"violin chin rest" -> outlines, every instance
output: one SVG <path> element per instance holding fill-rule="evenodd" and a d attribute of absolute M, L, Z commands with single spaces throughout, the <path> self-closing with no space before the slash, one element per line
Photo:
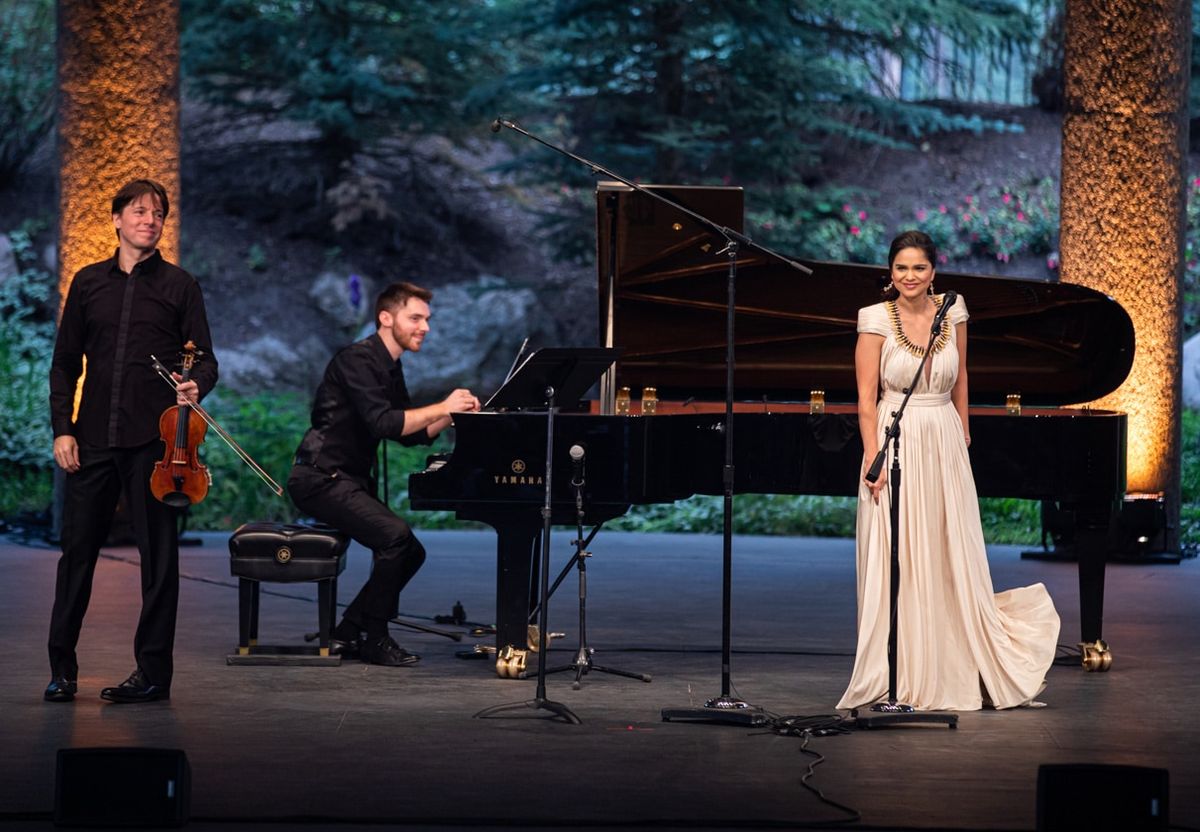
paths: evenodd
<path fill-rule="evenodd" d="M 174 491 L 164 494 L 160 501 L 171 507 L 179 509 L 188 508 L 191 504 L 191 499 L 187 494 L 181 491 Z"/>

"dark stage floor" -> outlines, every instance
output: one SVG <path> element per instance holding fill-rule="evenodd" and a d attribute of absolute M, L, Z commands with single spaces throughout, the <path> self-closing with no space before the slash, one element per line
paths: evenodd
<path fill-rule="evenodd" d="M 394 630 L 401 643 L 425 657 L 415 668 L 391 669 L 351 664 L 329 668 L 230 667 L 224 661 L 236 641 L 237 594 L 229 577 L 224 535 L 203 535 L 203 545 L 186 549 L 172 701 L 132 707 L 102 703 L 97 692 L 132 671 L 131 642 L 139 604 L 136 552 L 114 548 L 98 567 L 95 592 L 80 647 L 80 697 L 73 705 L 44 704 L 40 696 L 48 677 L 44 648 L 57 551 L 0 541 L 0 629 L 10 652 L 10 676 L 0 690 L 0 829 L 46 829 L 53 804 L 55 753 L 62 747 L 129 746 L 184 748 L 193 774 L 192 828 L 359 828 L 369 823 L 445 828 L 499 825 L 752 828 L 834 827 L 847 816 L 800 785 L 809 763 L 801 740 L 756 729 L 661 722 L 660 708 L 702 702 L 720 689 L 720 538 L 608 533 L 596 539 L 589 571 L 590 638 L 597 662 L 654 675 L 651 684 L 592 673 L 577 692 L 566 675 L 550 676 L 548 694 L 576 711 L 583 725 L 560 724 L 523 709 L 506 719 L 471 719 L 481 707 L 531 698 L 534 682 L 498 679 L 488 663 L 455 657 L 471 643 Z M 807 747 L 826 758 L 809 782 L 831 799 L 861 812 L 861 829 L 1034 829 L 1037 765 L 1088 762 L 1168 768 L 1173 825 L 1200 827 L 1200 728 L 1193 709 L 1200 698 L 1200 561 L 1171 566 L 1109 566 L 1105 634 L 1116 655 L 1112 672 L 1091 675 L 1074 666 L 1055 666 L 1040 709 L 963 713 L 958 728 L 917 727 L 812 738 Z M 830 714 L 849 676 L 855 621 L 852 540 L 736 538 L 733 679 L 739 695 L 780 715 Z M 460 600 L 470 619 L 487 621 L 494 604 L 494 536 L 487 532 L 424 533 L 430 558 L 402 601 L 405 612 L 446 614 Z M 1022 561 L 1014 547 L 991 547 L 996 588 L 1045 581 L 1063 616 L 1062 642 L 1073 646 L 1079 634 L 1075 566 Z M 264 595 L 262 643 L 295 641 L 317 621 L 313 601 Z M 575 650 L 577 595 L 573 576 L 553 599 L 551 629 L 567 632 L 553 658 L 569 661 Z M 355 546 L 340 594 L 347 600 L 366 574 L 368 554 Z M 565 534 L 554 551 L 560 566 L 571 553 Z M 311 587 L 269 586 L 311 600 Z"/>

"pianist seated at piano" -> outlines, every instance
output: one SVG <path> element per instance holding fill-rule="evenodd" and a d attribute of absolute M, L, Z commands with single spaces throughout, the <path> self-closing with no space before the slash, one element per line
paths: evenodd
<path fill-rule="evenodd" d="M 960 295 L 949 310 L 902 419 L 900 462 L 903 475 L 900 502 L 897 701 L 921 710 L 978 710 L 986 704 L 999 709 L 1034 704 L 1056 652 L 1060 619 L 1043 583 L 994 593 L 970 461 L 966 360 L 968 309 Z M 865 473 L 881 446 L 886 428 L 925 352 L 934 318 L 946 297 L 933 291 L 937 254 L 933 241 L 921 231 L 905 231 L 892 242 L 888 257 L 890 280 L 881 303 L 859 309 L 855 357 L 859 425 L 864 451 L 857 517 L 858 642 L 852 677 L 838 707 L 849 710 L 888 698 L 888 666 L 890 539 L 888 463 L 876 483 L 866 482 Z"/>
<path fill-rule="evenodd" d="M 340 350 L 330 362 L 315 395 L 310 427 L 298 448 L 287 488 L 297 507 L 315 519 L 336 528 L 373 551 L 372 573 L 331 634 L 330 653 L 372 664 L 398 667 L 414 664 L 419 657 L 403 649 L 389 636 L 388 621 L 396 615 L 400 592 L 425 561 L 425 551 L 407 522 L 378 499 L 371 469 L 381 440 L 392 439 L 407 445 L 426 444 L 452 424 L 452 413 L 480 410 L 479 400 L 466 389 L 456 389 L 442 402 L 414 408 L 406 388 L 400 357 L 405 352 L 418 352 L 429 329 L 431 292 L 403 281 L 386 287 L 375 302 L 377 333 Z"/>

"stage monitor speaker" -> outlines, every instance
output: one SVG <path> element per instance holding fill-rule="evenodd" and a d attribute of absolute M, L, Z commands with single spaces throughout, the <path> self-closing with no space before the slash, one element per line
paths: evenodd
<path fill-rule="evenodd" d="M 1168 832 L 1168 770 L 1136 766 L 1093 764 L 1046 764 L 1039 766 L 1037 792 L 1037 832 L 1062 832 L 1070 830 L 1121 830 L 1125 832 Z"/>
<path fill-rule="evenodd" d="M 175 749 L 129 748 L 69 748 L 58 750 L 54 814 L 54 824 L 61 826 L 156 827 L 185 825 L 189 818 L 190 788 L 190 768 L 184 751 Z"/>

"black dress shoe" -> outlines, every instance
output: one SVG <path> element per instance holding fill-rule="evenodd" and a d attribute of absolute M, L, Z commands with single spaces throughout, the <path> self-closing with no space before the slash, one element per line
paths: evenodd
<path fill-rule="evenodd" d="M 418 662 L 420 657 L 403 649 L 389 635 L 378 639 L 362 641 L 360 655 L 363 663 L 394 667 L 409 666 Z"/>
<path fill-rule="evenodd" d="M 77 682 L 73 680 L 69 680 L 64 677 L 55 677 L 49 684 L 45 690 L 43 697 L 45 701 L 52 702 L 68 702 L 73 701 L 77 692 Z"/>
<path fill-rule="evenodd" d="M 345 659 L 356 659 L 360 658 L 361 648 L 361 641 L 357 639 L 349 641 L 334 638 L 330 638 L 328 651 L 330 656 L 339 656 Z"/>
<path fill-rule="evenodd" d="M 133 672 L 127 680 L 117 686 L 103 688 L 100 694 L 101 698 L 116 703 L 137 703 L 150 702 L 169 699 L 170 693 L 169 686 L 151 684 L 139 668 Z"/>

